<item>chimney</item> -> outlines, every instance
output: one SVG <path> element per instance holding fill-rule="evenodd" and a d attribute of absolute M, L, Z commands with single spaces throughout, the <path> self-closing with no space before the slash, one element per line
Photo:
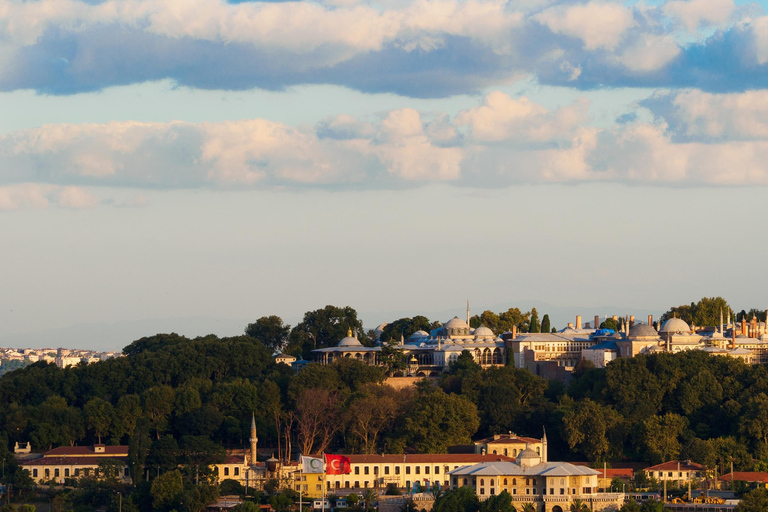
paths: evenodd
<path fill-rule="evenodd" d="M 517 327 L 518 326 L 514 325 L 512 327 L 512 339 L 515 339 L 517 336 Z"/>
<path fill-rule="evenodd" d="M 743 335 L 747 335 L 747 329 L 746 318 L 742 318 L 741 325 L 741 334 Z"/>
<path fill-rule="evenodd" d="M 757 336 L 757 320 L 755 316 L 754 315 L 751 322 L 750 335 L 751 337 L 756 338 Z"/>
<path fill-rule="evenodd" d="M 618 319 L 617 315 L 613 315 L 612 318 L 614 321 L 618 321 Z"/>
<path fill-rule="evenodd" d="M 582 329 L 582 319 L 581 315 L 577 315 L 576 318 L 576 329 Z"/>
<path fill-rule="evenodd" d="M 653 315 L 648 314 L 648 325 L 651 326 L 652 326 L 653 322 Z"/>
<path fill-rule="evenodd" d="M 573 323 L 568 323 L 567 326 L 568 328 L 572 329 L 573 327 Z"/>
<path fill-rule="evenodd" d="M 600 324 L 599 317 L 598 315 L 595 315 L 594 320 L 594 328 L 597 329 L 598 329 Z"/>
<path fill-rule="evenodd" d="M 635 322 L 635 317 L 634 315 L 630 315 L 629 322 L 629 327 L 634 326 Z"/>

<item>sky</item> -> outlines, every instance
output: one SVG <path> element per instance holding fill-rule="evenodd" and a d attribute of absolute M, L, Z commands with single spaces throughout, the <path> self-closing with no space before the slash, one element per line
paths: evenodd
<path fill-rule="evenodd" d="M 625 2 L 606 0 L 352 0 L 249 2 L 214 0 L 0 0 L 0 346 L 60 346 L 115 349 L 155 332 L 234 335 L 260 316 L 276 314 L 295 326 L 305 312 L 330 304 L 356 307 L 366 327 L 419 313 L 441 321 L 464 313 L 467 298 L 474 312 L 536 307 L 561 328 L 576 315 L 653 314 L 708 296 L 724 296 L 735 309 L 765 308 L 768 202 L 768 3 L 729 0 L 680 0 Z"/>

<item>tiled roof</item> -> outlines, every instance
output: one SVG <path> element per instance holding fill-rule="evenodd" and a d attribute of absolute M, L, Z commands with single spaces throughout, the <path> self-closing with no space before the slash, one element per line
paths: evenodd
<path fill-rule="evenodd" d="M 768 473 L 764 472 L 732 472 L 734 473 L 725 474 L 718 478 L 718 480 L 723 481 L 729 481 L 733 480 L 738 481 L 753 482 L 757 482 L 768 483 Z"/>
<path fill-rule="evenodd" d="M 605 470 L 602 468 L 592 468 L 599 472 L 599 477 L 611 478 L 620 477 L 629 478 L 633 478 L 634 472 L 631 468 L 606 468 Z"/>
<path fill-rule="evenodd" d="M 646 468 L 645 471 L 699 471 L 704 469 L 703 465 L 687 461 L 669 461 L 657 465 Z"/>
<path fill-rule="evenodd" d="M 564 462 L 548 462 L 542 463 L 532 466 L 521 466 L 513 462 L 490 462 L 488 463 L 478 464 L 462 467 L 450 472 L 451 475 L 466 476 L 502 476 L 506 475 L 515 476 L 563 476 L 586 475 L 599 475 L 599 471 L 583 466 L 578 466 Z"/>
<path fill-rule="evenodd" d="M 22 466 L 75 466 L 79 465 L 88 466 L 95 466 L 109 458 L 122 461 L 122 462 L 127 463 L 127 457 L 119 457 L 79 456 L 77 457 L 47 457 L 29 460 L 21 463 Z"/>
<path fill-rule="evenodd" d="M 350 459 L 350 463 L 357 464 L 398 463 L 410 463 L 414 464 L 423 463 L 441 463 L 474 464 L 483 462 L 500 461 L 511 461 L 515 459 L 503 455 L 461 454 L 409 454 L 377 455 L 379 454 L 367 455 L 359 454 L 357 455 L 347 455 Z"/>
<path fill-rule="evenodd" d="M 81 456 L 111 457 L 124 456 L 128 456 L 128 446 L 104 446 L 104 453 L 95 453 L 93 446 L 62 446 L 49 451 L 44 454 L 44 457 Z"/>
<path fill-rule="evenodd" d="M 244 455 L 240 454 L 228 454 L 230 455 L 226 455 L 223 464 L 243 464 L 244 462 Z"/>

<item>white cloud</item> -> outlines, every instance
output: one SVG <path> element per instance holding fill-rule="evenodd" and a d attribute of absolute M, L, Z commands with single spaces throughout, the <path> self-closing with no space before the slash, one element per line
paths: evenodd
<path fill-rule="evenodd" d="M 733 0 L 670 0 L 662 8 L 662 12 L 667 16 L 679 20 L 688 31 L 693 32 L 701 26 L 713 25 L 718 26 L 725 25 L 730 19 L 734 11 L 735 7 Z"/>
<path fill-rule="evenodd" d="M 734 95 L 714 95 L 693 90 L 671 97 L 654 97 L 647 102 L 658 118 L 669 118 L 669 122 L 618 124 L 601 130 L 590 125 L 587 101 L 582 99 L 551 110 L 524 97 L 514 98 L 500 91 L 488 94 L 481 105 L 462 111 L 454 117 L 438 112 L 423 114 L 409 107 L 390 111 L 377 120 L 360 120 L 347 115 L 328 119 L 314 127 L 292 126 L 263 119 L 194 124 L 183 122 L 161 123 L 114 122 L 101 125 L 50 125 L 0 136 L 0 168 L 6 170 L 0 178 L 0 209 L 9 210 L 55 205 L 66 208 L 87 208 L 102 204 L 118 204 L 113 200 L 100 201 L 93 192 L 95 187 L 123 187 L 135 189 L 219 188 L 274 188 L 338 187 L 391 188 L 437 181 L 455 182 L 458 186 L 504 186 L 518 182 L 559 182 L 604 181 L 670 184 L 746 185 L 768 183 L 768 92 L 756 91 Z"/>
<path fill-rule="evenodd" d="M 632 10 L 617 3 L 592 1 L 585 4 L 569 5 L 562 5 L 550 8 L 535 16 L 534 19 L 545 25 L 554 32 L 578 38 L 582 40 L 587 51 L 602 48 L 612 49 L 617 46 L 628 29 L 635 25 Z"/>
<path fill-rule="evenodd" d="M 521 143 L 557 141 L 570 136 L 574 129 L 586 122 L 589 102 L 583 99 L 578 100 L 575 104 L 549 111 L 542 106 L 531 101 L 525 97 L 515 99 L 504 93 L 496 91 L 487 95 L 482 106 L 462 111 L 456 118 L 457 125 L 466 126 L 473 140 L 480 141 L 492 141 L 511 140 Z"/>
<path fill-rule="evenodd" d="M 623 66 L 632 72 L 643 73 L 654 71 L 662 68 L 668 64 L 680 54 L 681 50 L 672 37 L 664 35 L 646 35 L 641 36 L 619 56 L 619 60 Z"/>
<path fill-rule="evenodd" d="M 21 183 L 5 186 L 0 186 L 0 210 L 7 211 L 30 208 L 45 208 L 52 204 L 65 208 L 72 209 L 90 208 L 98 204 L 98 200 L 89 192 L 79 187 L 68 186 L 64 187 L 49 184 L 33 183 Z"/>
<path fill-rule="evenodd" d="M 658 94 L 645 103 L 655 114 L 669 123 L 674 133 L 687 139 L 698 140 L 768 140 L 768 91 L 761 90 L 727 94 L 713 94 L 698 90 L 689 90 L 674 94 Z"/>

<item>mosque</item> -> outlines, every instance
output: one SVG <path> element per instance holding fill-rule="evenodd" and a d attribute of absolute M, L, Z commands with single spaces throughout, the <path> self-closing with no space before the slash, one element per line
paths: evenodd
<path fill-rule="evenodd" d="M 506 342 L 494 334 L 488 327 L 482 326 L 472 329 L 469 324 L 469 306 L 467 306 L 467 321 L 455 316 L 441 327 L 428 332 L 419 330 L 406 339 L 402 339 L 394 348 L 401 351 L 408 360 L 407 369 L 394 375 L 416 377 L 437 376 L 448 371 L 450 363 L 455 362 L 461 353 L 465 350 L 469 351 L 475 362 L 484 368 L 494 366 L 505 366 L 507 358 Z M 364 347 L 351 331 L 336 346 L 313 350 L 316 360 L 322 364 L 329 364 L 338 359 L 346 357 L 356 359 L 371 365 L 382 365 L 381 346 Z M 377 335 L 381 332 L 385 324 L 381 324 L 377 329 Z"/>

